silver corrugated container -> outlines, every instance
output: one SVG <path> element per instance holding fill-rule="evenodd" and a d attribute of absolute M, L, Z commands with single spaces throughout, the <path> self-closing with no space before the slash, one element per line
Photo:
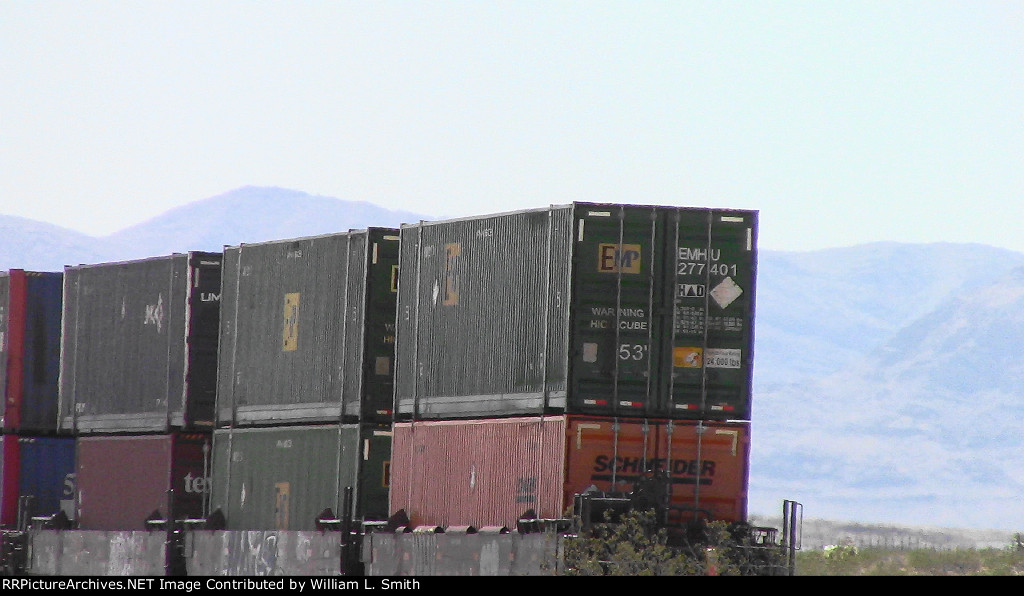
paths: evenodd
<path fill-rule="evenodd" d="M 225 254 L 217 401 L 218 425 L 252 425 L 335 422 L 361 420 L 390 420 L 392 403 L 394 328 L 399 231 L 373 227 L 368 230 L 226 247 Z"/>
<path fill-rule="evenodd" d="M 222 254 L 217 253 L 191 252 L 133 261 L 66 267 L 64 277 L 63 326 L 60 361 L 59 402 L 60 429 L 81 432 L 167 432 L 173 429 L 212 429 L 214 416 Z"/>
<path fill-rule="evenodd" d="M 395 410 L 398 418 L 418 419 L 505 416 L 553 412 L 604 415 L 707 419 L 744 419 L 749 417 L 752 368 L 757 215 L 754 211 L 576 203 L 549 208 L 403 226 L 397 326 Z"/>

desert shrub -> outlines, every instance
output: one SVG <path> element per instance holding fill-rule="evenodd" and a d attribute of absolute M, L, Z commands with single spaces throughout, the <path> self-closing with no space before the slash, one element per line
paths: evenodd
<path fill-rule="evenodd" d="M 567 575 L 654 575 L 759 575 L 781 568 L 781 557 L 776 549 L 759 547 L 746 541 L 747 534 L 724 522 L 706 523 L 691 531 L 687 540 L 670 540 L 668 531 L 657 523 L 654 510 L 635 510 L 624 514 L 614 523 L 595 524 L 564 541 L 562 572 Z"/>

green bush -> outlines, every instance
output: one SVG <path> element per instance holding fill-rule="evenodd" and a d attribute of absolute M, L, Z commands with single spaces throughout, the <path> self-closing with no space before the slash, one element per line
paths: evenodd
<path fill-rule="evenodd" d="M 624 514 L 614 523 L 595 524 L 566 539 L 563 554 L 563 574 L 568 575 L 626 575 L 630 576 L 699 575 L 755 575 L 766 574 L 781 568 L 781 557 L 777 548 L 766 548 L 749 542 L 749 534 L 724 522 L 707 523 L 690 532 L 687 539 L 670 541 L 667 529 L 657 524 L 654 510 L 641 511 L 635 510 Z"/>

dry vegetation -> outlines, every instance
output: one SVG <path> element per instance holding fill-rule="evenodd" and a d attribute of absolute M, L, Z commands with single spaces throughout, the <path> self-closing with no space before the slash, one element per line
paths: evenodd
<path fill-rule="evenodd" d="M 832 528 L 833 544 L 805 546 L 797 552 L 792 574 L 798 576 L 1011 576 L 1024 575 L 1024 534 L 1018 533 L 1005 538 L 999 546 L 989 545 L 993 537 L 986 532 L 848 524 Z M 763 550 L 735 535 L 727 524 L 716 522 L 707 526 L 699 549 L 673 548 L 667 544 L 664 529 L 655 524 L 653 512 L 631 512 L 613 524 L 596 524 L 565 544 L 562 575 L 766 575 L 790 575 L 789 561 L 781 549 Z M 823 529 L 822 523 L 810 524 L 812 536 Z"/>
<path fill-rule="evenodd" d="M 830 549 L 799 552 L 796 561 L 796 576 L 1015 576 L 1024 575 L 1024 548 L 1018 543 L 1001 548 L 937 550 L 933 549 L 891 550 L 880 548 L 859 548 L 851 546 L 840 546 Z"/>

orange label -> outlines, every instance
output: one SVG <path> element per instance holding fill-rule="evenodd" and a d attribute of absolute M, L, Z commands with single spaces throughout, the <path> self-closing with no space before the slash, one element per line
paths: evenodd
<path fill-rule="evenodd" d="M 673 363 L 674 367 L 689 368 L 701 368 L 703 365 L 703 349 L 699 347 L 675 347 L 673 350 Z"/>

